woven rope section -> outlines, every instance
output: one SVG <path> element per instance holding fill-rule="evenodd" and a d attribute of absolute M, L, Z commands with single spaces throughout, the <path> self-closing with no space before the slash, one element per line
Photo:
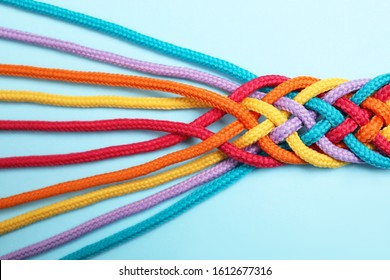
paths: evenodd
<path fill-rule="evenodd" d="M 8 39 L 53 49 L 144 73 L 193 81 L 227 92 L 229 96 L 218 94 L 214 91 L 167 80 L 115 74 L 75 71 L 13 65 L 0 65 L 0 75 L 94 85 L 161 91 L 173 94 L 172 98 L 138 98 L 114 96 L 68 96 L 39 92 L 0 90 L 0 102 L 26 102 L 52 106 L 88 108 L 104 107 L 152 110 L 180 110 L 177 114 L 186 114 L 186 109 L 211 108 L 208 112 L 189 123 L 167 120 L 135 119 L 114 119 L 91 121 L 22 121 L 0 120 L 0 130 L 47 132 L 106 132 L 118 130 L 149 130 L 161 132 L 166 135 L 148 141 L 108 147 L 68 154 L 34 155 L 0 158 L 0 168 L 17 168 L 76 164 L 156 151 L 173 146 L 191 137 L 200 138 L 200 143 L 154 159 L 149 162 L 119 170 L 60 183 L 7 197 L 0 198 L 0 209 L 12 207 L 58 195 L 113 184 L 36 209 L 0 222 L 0 236 L 45 219 L 112 198 L 150 188 L 199 172 L 192 177 L 143 199 L 129 204 L 94 218 L 64 232 L 1 257 L 5 259 L 28 258 L 64 244 L 106 225 L 152 207 L 164 201 L 193 189 L 194 191 L 164 210 L 139 223 L 68 255 L 63 259 L 79 259 L 88 258 L 149 231 L 181 214 L 232 184 L 256 168 L 271 168 L 289 164 L 299 165 L 308 164 L 324 168 L 337 168 L 350 163 L 363 164 L 386 169 L 390 169 L 390 73 L 373 78 L 350 81 L 341 78 L 323 79 L 305 76 L 292 78 L 276 75 L 258 76 L 229 62 L 152 38 L 116 24 L 44 3 L 28 0 L 0 0 L 3 3 L 86 27 L 188 62 L 217 71 L 241 82 L 237 83 L 209 73 L 185 67 L 176 67 L 142 61 L 60 40 L 0 27 L 0 38 Z M 218 121 L 227 113 L 235 119 L 219 131 L 213 132 L 207 127 Z"/>

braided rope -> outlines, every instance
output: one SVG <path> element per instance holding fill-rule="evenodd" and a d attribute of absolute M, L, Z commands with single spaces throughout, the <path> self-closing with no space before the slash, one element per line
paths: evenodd
<path fill-rule="evenodd" d="M 86 246 L 76 251 L 65 256 L 61 259 L 85 259 L 110 249 L 111 248 L 129 240 L 133 239 L 147 232 L 164 223 L 169 221 L 212 196 L 226 188 L 242 177 L 252 171 L 253 167 L 243 165 L 238 167 L 234 170 L 229 172 L 223 176 L 203 186 L 166 209 L 143 221 L 131 227 L 129 227 L 121 231 L 92 244 Z M 353 96 L 358 96 L 367 89 L 376 90 L 378 84 L 383 84 L 383 76 L 381 76 L 373 81 L 378 83 L 370 82 L 360 90 Z M 331 94 L 342 96 L 345 89 L 352 85 L 349 83 L 345 83 L 332 91 L 324 98 L 331 102 L 333 97 Z M 378 92 L 377 97 L 382 98 L 384 97 L 383 92 Z"/>
<path fill-rule="evenodd" d="M 152 172 L 173 164 L 198 156 L 223 144 L 242 130 L 244 124 L 246 128 L 251 129 L 256 127 L 257 122 L 253 115 L 249 114 L 243 107 L 229 99 L 206 90 L 199 89 L 173 82 L 121 75 L 60 70 L 21 66 L 0 65 L 0 73 L 7 75 L 24 76 L 33 77 L 116 86 L 127 86 L 131 87 L 174 92 L 210 104 L 235 116 L 240 120 L 229 125 L 216 134 L 211 136 L 202 142 L 186 149 L 162 157 L 144 164 L 117 171 L 76 180 L 0 199 L 2 208 L 9 207 L 67 192 L 80 190 L 100 185 L 132 179 Z M 278 160 L 291 163 L 297 155 L 300 159 L 320 167 L 339 167 L 344 163 L 309 148 L 299 139 L 298 134 L 295 133 L 287 137 L 286 141 L 296 154 L 282 149 L 274 144 L 269 144 L 259 140 L 259 146 L 274 158 Z M 314 83 L 315 79 L 305 78 L 298 78 L 286 82 L 272 91 L 268 96 L 276 97 L 283 96 L 283 89 L 294 90 L 309 85 L 293 99 L 301 103 L 305 103 L 317 95 L 327 91 L 344 82 L 340 79 L 329 79 Z M 272 122 L 276 125 L 280 125 L 288 119 L 274 107 L 265 102 L 252 100 L 252 102 L 244 102 L 248 108 L 269 118 L 260 126 L 268 124 L 273 126 Z M 379 167 L 388 168 L 388 159 L 378 154 L 373 154 L 364 146 L 360 146 L 355 152 L 365 156 L 367 162 Z M 257 156 L 253 156 L 261 162 L 256 167 L 271 167 L 279 164 L 272 162 L 273 158 Z M 261 79 L 255 79 L 239 88 L 236 92 L 256 84 Z M 246 146 L 259 139 L 258 131 L 254 129 L 251 133 L 251 141 Z M 343 121 L 342 113 L 335 111 L 329 118 L 336 116 Z M 361 143 L 355 138 L 351 138 L 350 145 L 355 146 Z M 369 81 L 355 96 L 362 93 L 367 85 L 374 83 Z M 382 82 L 382 76 L 373 80 L 378 83 Z M 229 155 L 239 160 L 240 156 L 235 157 L 233 150 Z M 252 138 L 257 135 L 257 139 Z M 235 153 L 240 153 L 237 149 Z M 251 91 L 258 89 L 252 88 Z M 327 109 L 325 113 L 331 109 Z"/>
<path fill-rule="evenodd" d="M 211 135 L 211 132 L 199 127 L 176 122 L 135 119 L 118 119 L 116 120 L 86 121 L 63 121 L 59 122 L 41 121 L 0 121 L 0 130 L 50 131 L 53 132 L 88 132 L 122 130 L 132 130 L 137 129 L 160 131 L 168 132 L 205 139 Z M 379 130 L 377 123 L 382 119 L 375 116 L 377 122 L 372 122 L 367 126 L 369 122 L 368 112 L 361 109 L 351 111 L 347 105 L 351 103 L 347 99 L 343 98 L 336 101 L 344 111 L 348 111 L 357 118 L 359 126 L 366 126 L 357 132 L 359 141 L 367 143 L 369 140 L 377 143 L 375 146 L 388 156 L 388 145 L 386 141 L 382 142 L 378 142 L 378 138 L 383 137 Z M 356 130 L 357 124 L 353 119 L 348 118 L 340 125 L 332 129 L 332 133 L 327 133 L 327 137 L 321 138 L 319 141 L 320 148 L 328 154 L 337 159 L 348 162 L 360 163 L 361 161 L 350 152 L 333 145 L 327 138 L 334 138 L 334 134 L 346 136 L 347 134 Z M 299 120 L 302 119 L 308 129 L 312 128 L 316 122 L 313 115 L 304 107 L 283 97 L 275 103 L 276 108 L 284 110 L 298 116 L 295 120 L 295 131 L 301 128 L 302 122 Z M 25 100 L 32 94 L 29 100 L 34 99 L 36 103 L 41 103 L 53 105 L 63 104 L 64 102 L 57 100 L 63 97 L 66 100 L 71 100 L 74 107 L 78 105 L 72 97 L 54 95 L 54 99 L 48 94 L 42 94 L 45 98 L 41 100 L 41 94 L 37 93 L 38 99 L 34 94 L 36 93 L 11 91 L 0 91 L 0 100 L 17 101 Z M 207 107 L 207 104 L 193 102 L 189 99 L 184 102 L 176 99 L 164 98 L 160 104 L 157 98 L 153 98 L 152 106 L 146 105 L 149 109 L 162 108 L 175 109 L 190 108 Z M 68 162 L 75 163 L 77 160 L 85 162 L 90 158 L 95 161 L 98 157 L 96 153 L 100 150 L 93 150 L 92 156 L 84 156 L 91 152 L 77 153 L 73 153 L 65 155 L 55 155 L 51 157 L 63 164 Z M 272 141 L 279 142 L 293 133 L 289 127 L 293 120 L 283 123 L 278 127 L 273 130 L 270 134 Z M 92 98 L 91 102 L 85 102 L 84 96 L 80 98 L 83 100 L 82 107 L 99 106 L 107 104 L 112 104 L 109 97 L 105 97 L 101 100 L 97 97 Z M 10 158 L 2 158 L 0 161 L 0 167 L 10 167 Z M 118 105 L 122 107 L 134 108 L 132 98 L 124 98 L 129 100 L 128 104 Z M 349 126 L 347 131 L 339 131 L 340 126 L 348 122 Z M 39 158 L 49 156 L 28 156 L 36 164 Z M 273 135 L 278 135 L 279 132 L 286 134 L 282 139 L 278 139 Z M 257 93 L 252 95 L 260 99 L 266 95 Z M 363 132 L 370 132 L 370 136 L 363 138 Z M 373 134 L 370 128 L 375 126 L 377 133 Z M 243 163 L 251 164 L 245 157 Z M 386 101 L 387 97 L 382 95 L 382 101 Z M 382 115 L 386 116 L 386 110 L 382 111 Z M 119 97 L 112 97 L 115 102 Z M 370 109 L 378 111 L 375 106 Z M 134 103 L 138 106 L 138 100 Z M 55 99 L 55 102 L 51 101 L 46 101 Z M 21 98 L 17 95 L 21 93 Z M 378 99 L 368 99 L 368 101 Z M 382 128 L 382 123 L 378 126 Z M 359 85 L 360 81 L 355 82 Z M 245 100 L 243 105 L 247 104 Z M 195 134 L 201 131 L 201 134 Z M 332 140 L 335 141 L 340 142 L 340 140 Z M 359 108 L 355 106 L 353 109 Z"/>
<path fill-rule="evenodd" d="M 4 221 L 0 223 L 0 228 L 2 234 L 43 219 L 49 217 L 91 204 L 101 200 L 131 192 L 134 188 L 128 188 L 127 184 L 121 185 L 123 191 L 118 194 L 118 186 L 111 187 L 50 205 Z M 341 123 L 344 119 L 339 111 L 333 112 L 331 108 L 335 109 L 328 103 L 319 98 L 313 97 L 334 88 L 325 97 L 331 94 L 336 94 L 341 95 L 346 93 L 344 89 L 354 88 L 361 81 L 355 82 L 343 83 L 343 80 L 337 79 L 329 79 L 316 82 L 305 88 L 292 99 L 310 106 L 318 112 L 322 112 L 327 117 L 320 122 L 330 125 L 330 126 Z M 325 167 L 339 167 L 345 163 L 334 159 L 325 154 L 320 153 L 307 147 L 300 139 L 296 131 L 291 134 L 285 139 L 289 145 L 298 155 L 314 165 Z M 272 128 L 276 125 L 280 125 L 287 121 L 287 117 L 275 107 L 263 101 L 252 99 L 247 99 L 242 103 L 252 110 L 257 112 L 269 118 L 256 127 L 262 126 L 266 123 L 270 123 Z M 283 96 L 301 86 L 297 82 L 300 78 L 285 81 L 264 97 L 277 95 Z M 380 161 L 384 159 L 385 165 L 389 159 L 370 150 L 362 144 L 363 149 L 356 149 L 361 154 L 370 153 L 369 161 L 382 167 L 387 167 Z M 383 84 L 383 77 L 381 76 L 363 85 L 362 87 L 354 96 L 359 94 L 368 87 L 375 90 L 379 84 Z M 47 189 L 41 189 L 7 198 L 2 200 L 12 204 L 16 197 L 28 197 L 29 194 L 36 194 L 44 196 Z M 258 139 L 259 135 L 264 137 L 269 130 L 260 132 L 255 128 L 244 135 L 248 135 L 254 131 L 255 140 L 250 141 L 248 145 L 253 143 Z M 49 190 L 54 189 L 53 193 L 58 192 L 57 185 L 48 188 Z M 214 137 L 218 136 L 220 132 L 211 136 L 201 144 Z M 351 141 L 352 145 L 359 141 L 352 135 L 354 140 Z M 260 78 L 248 83 L 249 84 L 257 82 Z M 294 107 L 287 109 L 294 113 Z M 323 103 L 327 105 L 320 109 Z M 83 185 L 83 179 L 78 181 Z M 324 133 L 317 138 L 323 137 Z M 382 97 L 387 95 L 382 93 Z M 63 183 L 58 186 L 63 186 Z M 345 150 L 346 153 L 350 152 Z"/>
<path fill-rule="evenodd" d="M 178 195 L 207 181 L 217 177 L 234 167 L 238 163 L 232 160 L 228 160 L 221 163 L 216 166 L 178 184 L 149 197 L 122 207 L 90 220 L 80 225 L 42 241 L 31 245 L 1 257 L 3 259 L 20 259 L 27 258 L 57 247 L 73 240 L 101 227 L 149 208 L 165 200 Z M 375 97 L 382 99 L 388 98 L 390 90 L 390 86 L 387 86 L 376 93 Z M 284 131 L 289 131 L 289 134 L 297 130 L 301 127 L 294 125 L 289 128 L 286 127 L 287 121 L 283 126 Z M 304 122 L 308 128 L 311 115 L 305 119 L 304 114 L 298 115 L 300 118 L 304 119 Z M 342 99 L 342 91 L 338 91 L 337 97 Z M 258 98 L 263 98 L 265 94 L 256 94 Z M 330 93 L 323 97 L 329 101 Z M 288 101 L 289 99 L 283 98 L 274 104 L 276 104 L 283 100 Z M 362 86 L 363 82 L 355 82 L 358 86 Z M 279 141 L 286 136 L 276 136 L 273 138 L 279 137 Z M 259 150 L 252 147 L 253 153 Z M 282 104 L 278 104 L 279 109 Z M 352 82 L 347 83 L 351 86 Z M 288 107 L 286 103 L 284 107 Z M 294 120 L 300 120 L 296 118 Z"/>
<path fill-rule="evenodd" d="M 113 23 L 75 12 L 48 4 L 29 0 L 18 1 L 10 0 L 2 0 L 1 2 L 20 8 L 36 12 L 69 22 L 74 23 L 112 35 L 123 39 L 173 56 L 184 60 L 193 62 L 220 71 L 244 81 L 255 77 L 255 75 L 241 68 L 222 60 L 217 59 L 194 51 L 176 46 L 141 34 Z"/>
<path fill-rule="evenodd" d="M 10 29 L 0 28 L 0 37 L 36 44 L 43 46 L 54 48 L 98 60 L 122 66 L 128 68 L 155 74 L 173 76 L 177 76 L 194 80 L 210 84 L 213 86 L 230 90 L 236 86 L 235 84 L 220 78 L 198 71 L 181 67 L 174 67 L 144 62 L 97 50 L 85 47 L 72 43 Z M 34 156 L 24 157 L 13 157 L 0 160 L 0 167 L 7 167 L 30 166 L 34 164 L 41 166 L 45 165 L 45 161 L 52 165 L 86 162 L 92 160 L 102 159 L 112 157 L 119 155 L 129 155 L 124 151 L 130 150 L 128 145 L 115 146 L 115 153 L 113 147 L 109 147 L 90 151 L 90 156 L 86 153 L 74 153 L 71 158 L 64 156 L 56 161 L 51 157 L 39 157 Z M 144 107 L 141 102 L 149 102 L 149 100 L 140 100 L 133 106 Z M 290 155 L 293 159 L 292 163 L 304 163 L 298 158 Z M 41 96 L 41 102 L 45 103 L 45 98 L 50 98 L 47 96 Z M 262 139 L 263 142 L 267 140 L 268 146 L 273 144 L 267 139 Z M 378 143 L 386 143 L 382 138 L 382 141 L 374 140 Z M 60 102 L 54 95 L 53 97 L 54 101 Z M 25 97 L 27 102 L 34 96 L 29 98 Z M 28 161 L 28 164 L 22 161 Z M 355 158 L 354 162 L 358 162 Z M 187 101 L 184 105 L 187 106 Z M 84 105 L 86 103 L 81 101 Z"/>
<path fill-rule="evenodd" d="M 122 66 L 128 68 L 155 74 L 182 77 L 206 83 L 219 88 L 231 90 L 236 85 L 226 80 L 198 71 L 181 67 L 173 67 L 150 63 L 146 63 L 141 61 L 127 58 L 117 55 L 85 47 L 72 43 L 32 34 L 10 29 L 0 28 L 0 37 L 31 43 L 73 53 L 86 57 Z M 27 160 L 31 163 L 35 163 L 41 166 L 45 164 L 42 161 L 42 157 L 20 157 L 4 159 L 0 166 L 5 167 L 10 167 L 25 166 L 22 160 Z M 124 150 L 129 146 L 124 145 L 114 147 L 120 149 L 116 154 L 112 152 L 112 147 L 91 151 L 91 158 L 95 160 L 105 158 L 102 154 L 108 150 L 111 152 L 109 157 L 113 157 L 118 154 L 125 155 Z M 83 162 L 88 162 L 88 156 L 77 153 L 71 159 L 66 157 L 59 159 L 56 164 L 50 157 L 50 165 Z M 299 158 L 295 157 L 296 163 L 302 163 Z M 40 102 L 45 103 L 45 99 L 41 98 Z M 376 141 L 378 143 L 386 143 L 386 141 Z M 348 122 L 350 128 L 352 123 Z M 26 96 L 26 101 L 30 100 Z M 338 131 L 335 129 L 334 135 Z M 354 162 L 358 162 L 355 157 Z M 57 97 L 55 101 L 59 102 Z M 273 143 L 268 141 L 271 145 Z M 143 105 L 137 105 L 140 107 Z M 281 127 L 280 131 L 283 131 Z M 332 137 L 330 134 L 328 137 Z"/>
<path fill-rule="evenodd" d="M 347 83 L 343 80 L 337 79 L 320 81 L 308 86 L 293 99 L 298 105 L 302 105 L 322 115 L 325 119 L 317 123 L 310 123 L 311 120 L 302 121 L 308 128 L 311 124 L 314 129 L 326 131 L 326 134 L 311 135 L 305 139 L 300 139 L 296 131 L 288 133 L 281 130 L 282 124 L 286 126 L 288 122 L 297 127 L 301 125 L 296 121 L 287 120 L 286 114 L 269 105 L 268 102 L 248 99 L 244 100 L 242 105 L 266 116 L 274 129 L 271 135 L 276 135 L 278 130 L 280 135 L 273 138 L 281 141 L 285 138 L 287 143 L 299 157 L 294 156 L 289 150 L 283 150 L 277 146 L 272 150 L 274 159 L 285 158 L 288 163 L 303 163 L 299 158 L 312 162 L 313 158 L 319 165 L 326 164 L 336 167 L 343 163 L 308 148 L 305 144 L 315 142 L 320 147 L 328 141 L 338 144 L 337 148 L 343 149 L 347 147 L 351 150 L 344 149 L 345 153 L 349 152 L 354 157 L 356 162 L 364 161 L 377 167 L 389 168 L 388 152 L 389 112 L 386 94 L 382 96 L 379 92 L 385 92 L 385 85 L 389 83 L 389 75 L 382 75 L 363 85 L 351 98 L 336 99 L 331 101 L 333 97 L 329 97 L 329 101 L 314 97 L 330 90 L 327 95 L 339 91 L 342 95 L 354 83 Z M 232 75 L 244 81 L 252 78 L 252 74 L 238 67 L 217 59 L 171 45 L 128 30 L 122 27 L 46 4 L 25 0 L 19 1 L 5 0 L 4 2 L 40 12 L 56 16 L 66 20 L 71 20 L 90 27 L 127 39 L 190 61 L 193 56 L 193 61 Z M 231 182 L 251 171 L 249 166 L 240 166 L 231 172 L 196 191 L 189 196 L 148 220 L 70 255 L 65 258 L 85 258 L 93 255 L 140 234 L 172 218 L 224 188 Z M 264 151 L 272 145 L 264 134 L 259 141 L 260 147 L 265 146 Z M 245 113 L 237 111 L 238 120 L 242 122 L 241 117 L 246 117 Z M 248 130 L 251 125 L 249 118 L 247 123 L 243 123 Z M 374 152 L 365 146 L 376 148 L 380 153 Z M 256 130 L 256 125 L 247 134 Z M 330 154 L 323 147 L 322 152 Z M 345 118 L 343 113 L 347 113 L 349 117 Z M 375 146 L 369 145 L 370 141 Z M 334 103 L 334 107 L 328 104 Z M 315 120 L 313 113 L 311 118 Z M 86 19 L 91 21 L 82 22 Z M 288 109 L 284 109 L 291 113 Z M 359 126 L 359 130 L 355 132 Z"/>
<path fill-rule="evenodd" d="M 72 43 L 6 28 L 0 28 L 0 37 L 8 39 L 31 43 L 79 55 L 84 57 L 143 72 L 164 76 L 188 79 L 194 81 L 200 82 L 225 91 L 231 92 L 238 88 L 238 84 L 222 78 L 206 73 L 188 68 L 169 66 L 141 61 L 129 58 L 110 53 L 89 48 Z M 17 167 L 46 166 L 80 163 L 122 156 L 132 155 L 137 153 L 153 151 L 159 149 L 171 146 L 184 140 L 187 138 L 177 138 L 161 137 L 154 140 L 143 143 L 120 145 L 91 150 L 86 152 L 74 153 L 68 155 L 7 157 L 0 159 L 0 168 Z M 59 106 L 83 106 L 94 107 L 98 104 L 102 106 L 116 107 L 118 101 L 132 102 L 131 107 L 136 108 L 156 108 L 165 109 L 175 105 L 171 104 L 163 108 L 153 104 L 153 102 L 158 103 L 157 99 L 151 100 L 142 100 L 140 99 L 127 101 L 122 98 L 102 101 L 95 98 L 93 104 L 91 98 L 87 97 L 73 98 L 75 97 L 66 97 L 36 93 L 34 95 L 24 94 L 19 96 L 15 93 L 6 92 L 4 97 L 0 95 L 1 99 L 5 101 L 22 102 L 38 102 L 42 104 L 47 104 Z M 181 99 L 186 107 L 188 103 L 197 101 L 188 101 Z"/>
<path fill-rule="evenodd" d="M 226 111 L 237 117 L 241 122 L 236 122 L 224 128 L 217 134 L 210 137 L 204 141 L 198 144 L 188 148 L 162 157 L 147 163 L 118 171 L 93 176 L 78 180 L 75 180 L 28 192 L 6 198 L 0 199 L 0 207 L 5 208 L 67 192 L 80 190 L 96 186 L 127 180 L 141 176 L 178 162 L 186 160 L 202 154 L 215 148 L 223 144 L 232 137 L 241 132 L 243 128 L 242 123 L 249 129 L 253 128 L 257 125 L 257 121 L 255 117 L 247 111 L 244 107 L 230 99 L 217 94 L 210 91 L 170 81 L 165 81 L 148 78 L 129 76 L 116 74 L 96 73 L 22 66 L 6 65 L 0 65 L 0 72 L 4 75 L 24 76 L 40 78 L 54 79 L 74 82 L 127 87 L 166 91 L 193 98 L 199 100 Z M 242 99 L 253 91 L 250 87 L 256 88 L 265 85 L 275 85 L 286 79 L 279 76 L 266 76 L 254 80 L 246 85 L 241 87 L 234 92 L 238 99 Z M 198 120 L 212 120 L 210 123 L 214 122 L 213 118 L 219 118 L 224 114 L 220 111 L 214 109 L 191 123 L 195 125 L 201 122 Z M 280 166 L 279 162 L 269 157 L 257 156 L 258 166 L 267 167 Z M 250 141 L 247 145 L 252 144 L 256 139 L 255 131 L 245 137 L 246 141 Z M 179 138 L 177 135 L 175 140 Z"/>

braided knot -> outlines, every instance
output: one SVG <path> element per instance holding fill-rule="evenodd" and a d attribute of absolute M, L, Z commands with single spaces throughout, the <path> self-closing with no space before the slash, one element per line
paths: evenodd
<path fill-rule="evenodd" d="M 283 163 L 296 164 L 309 163 L 319 167 L 337 167 L 349 163 L 366 163 L 381 168 L 390 168 L 390 145 L 388 141 L 390 137 L 390 101 L 390 75 L 382 75 L 372 80 L 364 79 L 347 82 L 341 79 L 330 79 L 320 80 L 309 77 L 299 77 L 288 80 L 278 85 L 267 94 L 255 92 L 251 94 L 251 98 L 245 99 L 241 105 L 267 118 L 246 134 L 252 139 L 259 135 L 253 135 L 252 131 L 260 130 L 272 123 L 272 127 L 268 134 L 258 139 L 258 143 L 261 149 L 271 157 Z M 251 85 L 262 78 L 257 78 L 240 87 L 253 90 Z"/>

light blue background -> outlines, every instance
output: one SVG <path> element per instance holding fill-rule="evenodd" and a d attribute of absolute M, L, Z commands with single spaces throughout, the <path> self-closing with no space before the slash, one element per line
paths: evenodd
<path fill-rule="evenodd" d="M 143 236 L 96 257 L 98 259 L 390 259 L 389 188 L 390 172 L 355 165 L 333 170 L 326 170 L 303 166 L 288 166 L 271 170 L 257 170 L 228 189 L 176 219 Z M 255 1 L 210 1 L 206 0 L 186 1 L 173 0 L 159 1 L 98 1 L 94 0 L 74 1 L 45 1 L 111 21 L 154 37 L 231 61 L 257 74 L 311 75 L 322 78 L 341 77 L 350 79 L 372 77 L 390 71 L 389 1 Z M 67 40 L 131 57 L 174 65 L 186 64 L 89 30 L 0 5 L 0 25 Z M 122 132 L 75 134 L 0 132 L 0 156 L 72 152 L 154 138 L 161 134 L 149 132 Z M 0 196 L 6 196 L 64 181 L 123 168 L 151 159 L 168 151 L 153 153 L 72 166 L 0 170 Z M 149 195 L 169 185 L 109 200 L 69 213 L 43 221 L 0 237 L 0 255 L 63 231 L 98 215 Z M 167 119 L 176 119 L 180 113 L 180 121 L 191 121 L 201 111 L 167 112 L 115 109 L 65 109 L 39 105 L 1 103 L 0 108 L 0 119 L 65 120 L 89 120 L 126 117 L 141 117 Z M 72 69 L 129 73 L 130 71 L 49 50 L 0 39 L 0 62 Z M 0 77 L 1 89 L 37 90 L 46 92 L 74 95 L 111 94 L 129 96 L 166 96 L 161 93 L 66 84 L 62 83 Z M 120 221 L 36 258 L 55 259 L 136 223 L 171 204 L 173 200 L 146 212 Z M 74 195 L 69 194 L 0 211 L 1 220 Z M 167 150 L 172 151 L 197 142 L 192 140 Z"/>

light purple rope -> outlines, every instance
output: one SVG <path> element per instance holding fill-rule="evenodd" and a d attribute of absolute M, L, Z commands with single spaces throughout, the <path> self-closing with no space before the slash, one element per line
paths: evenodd
<path fill-rule="evenodd" d="M 205 72 L 185 67 L 169 66 L 161 64 L 142 61 L 126 57 L 109 52 L 99 50 L 79 45 L 74 43 L 42 36 L 3 27 L 0 27 L 0 38 L 22 42 L 48 48 L 54 49 L 109 64 L 115 65 L 124 68 L 146 73 L 162 76 L 178 78 L 190 80 L 210 85 L 228 92 L 232 92 L 240 86 L 236 83 Z"/>
<path fill-rule="evenodd" d="M 235 167 L 239 163 L 232 159 L 227 159 L 213 167 L 206 170 L 184 181 L 143 199 L 124 206 L 92 219 L 77 226 L 40 242 L 28 246 L 0 257 L 0 259 L 25 259 L 57 247 L 97 229 L 121 219 L 150 208 L 166 200 L 179 195 L 199 185 L 201 185 L 222 175 Z M 252 146 L 246 149 L 249 153 L 256 153 L 260 150 L 258 147 Z"/>

